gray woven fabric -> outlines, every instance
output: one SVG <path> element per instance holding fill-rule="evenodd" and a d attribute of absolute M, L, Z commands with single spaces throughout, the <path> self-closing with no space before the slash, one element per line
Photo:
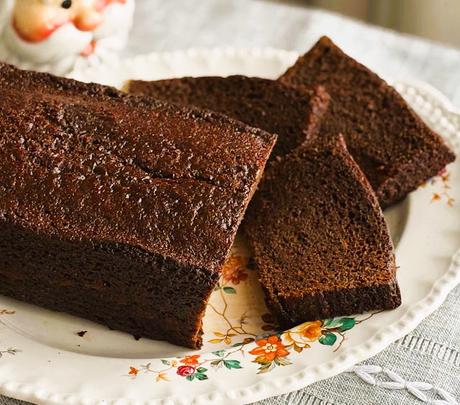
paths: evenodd
<path fill-rule="evenodd" d="M 397 79 L 416 78 L 432 84 L 444 93 L 460 108 L 460 51 L 358 23 L 332 14 L 269 2 L 253 0 L 202 0 L 198 1 L 176 0 L 137 0 L 137 6 L 135 26 L 125 57 L 141 53 L 199 47 L 233 46 L 238 47 L 270 47 L 302 51 L 308 49 L 322 33 L 329 35 L 350 54 L 356 57 L 383 76 Z M 460 394 L 460 286 L 448 296 L 443 306 L 425 321 L 414 331 L 379 354 L 363 363 L 386 367 L 396 372 L 407 381 L 428 382 L 453 394 L 458 401 Z M 405 389 L 393 390 L 375 387 L 364 382 L 354 374 L 345 373 L 325 381 L 314 384 L 300 391 L 258 402 L 259 405 L 298 404 L 314 405 L 325 404 L 420 404 L 419 400 Z M 0 396 L 0 405 L 16 405 L 25 403 Z M 440 399 L 429 394 L 429 401 Z"/>

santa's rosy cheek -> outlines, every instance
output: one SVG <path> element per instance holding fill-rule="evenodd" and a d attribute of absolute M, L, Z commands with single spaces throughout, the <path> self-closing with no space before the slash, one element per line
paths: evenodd
<path fill-rule="evenodd" d="M 103 19 L 102 14 L 104 9 L 109 5 L 113 3 L 126 4 L 126 0 L 95 0 L 78 9 L 70 8 L 63 13 L 56 14 L 56 10 L 49 7 L 37 9 L 26 8 L 16 15 L 13 21 L 13 25 L 19 37 L 28 42 L 39 42 L 49 37 L 59 28 L 64 24 L 71 23 L 78 29 L 82 31 L 90 31 L 94 30 L 101 24 Z"/>
<path fill-rule="evenodd" d="M 15 19 L 13 22 L 13 27 L 18 36 L 25 41 L 30 42 L 38 42 L 42 41 L 46 39 L 50 36 L 59 28 L 63 25 L 68 22 L 68 20 L 64 22 L 48 23 L 49 24 L 44 23 L 39 26 L 23 28 L 19 25 Z"/>
<path fill-rule="evenodd" d="M 91 10 L 87 10 L 79 14 L 75 18 L 73 22 L 77 29 L 84 31 L 91 31 L 101 24 L 102 20 L 102 16 L 99 12 Z"/>

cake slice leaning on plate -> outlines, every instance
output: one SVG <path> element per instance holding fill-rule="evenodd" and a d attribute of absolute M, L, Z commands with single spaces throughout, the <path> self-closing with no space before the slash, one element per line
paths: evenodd
<path fill-rule="evenodd" d="M 252 250 L 268 306 L 283 327 L 288 328 L 303 322 L 376 310 L 397 308 L 401 301 L 397 280 L 393 247 L 385 220 L 376 197 L 366 178 L 347 150 L 342 136 L 324 142 L 316 141 L 302 147 L 279 161 L 273 162 L 268 166 L 263 179 L 247 213 L 245 230 Z"/>
<path fill-rule="evenodd" d="M 183 108 L 122 93 L 112 88 L 94 84 L 86 84 L 45 74 L 18 70 L 8 65 L 0 65 L 0 293 L 31 303 L 81 316 L 136 335 L 165 340 L 193 348 L 201 347 L 202 320 L 207 301 L 219 277 L 220 270 L 228 254 L 246 207 L 260 178 L 276 137 L 218 114 Z"/>
<path fill-rule="evenodd" d="M 152 81 L 142 81 L 134 80 L 126 83 L 125 89 L 132 93 L 150 96 L 153 98 L 182 105 L 194 106 L 219 112 L 250 125 L 278 135 L 278 140 L 270 157 L 283 156 L 313 137 L 317 130 L 322 117 L 326 112 L 329 102 L 329 97 L 322 87 L 318 86 L 311 89 L 304 88 L 294 89 L 273 80 L 242 76 L 231 76 L 227 77 L 187 77 L 175 79 Z"/>
<path fill-rule="evenodd" d="M 322 37 L 309 52 L 299 58 L 295 64 L 280 77 L 280 82 L 295 87 L 322 85 L 331 96 L 330 108 L 323 122 L 332 134 L 343 133 L 350 152 L 369 180 L 383 208 L 387 207 L 401 200 L 431 177 L 436 175 L 449 163 L 455 159 L 455 155 L 444 143 L 440 136 L 431 130 L 416 114 L 396 91 L 377 75 L 347 55 L 327 37 Z"/>

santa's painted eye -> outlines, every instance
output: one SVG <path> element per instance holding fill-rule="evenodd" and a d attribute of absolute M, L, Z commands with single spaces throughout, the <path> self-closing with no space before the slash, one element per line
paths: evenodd
<path fill-rule="evenodd" d="M 72 0 L 65 0 L 61 3 L 61 7 L 65 9 L 69 9 L 72 5 Z"/>

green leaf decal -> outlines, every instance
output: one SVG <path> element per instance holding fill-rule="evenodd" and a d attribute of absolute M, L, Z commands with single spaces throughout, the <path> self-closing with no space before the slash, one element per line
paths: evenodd
<path fill-rule="evenodd" d="M 225 351 L 223 350 L 218 350 L 220 351 L 215 351 L 211 353 L 219 357 L 223 357 L 225 353 Z"/>
<path fill-rule="evenodd" d="M 319 338 L 319 342 L 324 345 L 328 345 L 330 346 L 334 345 L 337 339 L 337 337 L 335 334 L 331 333 L 327 333 Z"/>
<path fill-rule="evenodd" d="M 231 369 L 240 369 L 243 367 L 240 365 L 240 361 L 236 360 L 224 360 L 223 362 L 226 368 Z"/>
<path fill-rule="evenodd" d="M 168 360 L 162 359 L 161 359 L 162 364 L 167 365 L 168 365 L 169 367 L 170 363 Z"/>
<path fill-rule="evenodd" d="M 203 373 L 207 371 L 207 369 L 203 367 L 198 367 L 196 371 L 199 373 Z"/>
<path fill-rule="evenodd" d="M 191 381 L 193 381 L 195 377 L 196 374 L 193 374 L 188 376 L 187 375 L 186 380 Z"/>
<path fill-rule="evenodd" d="M 334 328 L 340 326 L 342 322 L 342 319 L 340 318 L 337 318 L 333 319 L 328 319 L 323 321 L 323 327 L 332 328 Z"/>
<path fill-rule="evenodd" d="M 340 331 L 343 332 L 351 329 L 355 326 L 356 322 L 354 318 L 342 318 L 341 320 L 341 324 L 339 328 Z"/>
<path fill-rule="evenodd" d="M 197 372 L 199 373 L 194 374 L 196 378 L 197 379 L 201 381 L 203 380 L 207 380 L 208 378 L 206 374 L 201 373 Z"/>
<path fill-rule="evenodd" d="M 223 291 L 228 294 L 236 294 L 236 291 L 233 287 L 229 287 L 227 286 L 223 288 Z"/>

